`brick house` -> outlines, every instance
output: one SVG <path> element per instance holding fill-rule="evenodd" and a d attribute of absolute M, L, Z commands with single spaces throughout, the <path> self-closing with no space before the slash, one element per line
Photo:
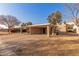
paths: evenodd
<path fill-rule="evenodd" d="M 49 23 L 44 23 L 46 24 L 39 24 L 29 25 L 27 26 L 29 34 L 45 34 L 49 37 L 51 35 L 52 35 L 53 30 L 52 32 L 53 27 L 54 26 Z M 61 31 L 65 31 L 66 33 L 66 25 L 64 24 L 57 24 L 58 29 Z"/>

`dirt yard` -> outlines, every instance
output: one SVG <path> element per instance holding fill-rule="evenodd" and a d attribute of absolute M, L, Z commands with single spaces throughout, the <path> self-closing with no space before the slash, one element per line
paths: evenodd
<path fill-rule="evenodd" d="M 79 57 L 79 36 L 51 36 L 50 38 L 45 35 L 33 35 L 21 34 L 17 33 L 19 34 L 14 33 L 16 34 L 12 34 L 8 35 L 7 34 L 3 35 L 0 35 L 0 55 L 4 55 L 4 56 L 9 55 L 13 55 L 17 56 L 15 55 L 22 56 L 70 56 L 75 55 L 73 56 L 77 55 L 76 56 L 78 55 Z"/>

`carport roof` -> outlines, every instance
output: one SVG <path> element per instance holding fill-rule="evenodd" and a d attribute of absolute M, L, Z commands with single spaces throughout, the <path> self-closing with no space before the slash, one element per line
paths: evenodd
<path fill-rule="evenodd" d="M 50 25 L 50 23 L 46 23 L 44 24 L 36 24 L 26 26 L 28 27 L 36 27 L 41 26 L 39 27 L 44 26 Z"/>

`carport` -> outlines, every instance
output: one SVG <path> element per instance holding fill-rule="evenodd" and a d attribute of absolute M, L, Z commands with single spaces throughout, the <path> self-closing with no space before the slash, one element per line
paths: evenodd
<path fill-rule="evenodd" d="M 49 23 L 45 23 L 47 24 L 40 24 L 28 25 L 27 27 L 30 35 L 31 34 L 45 34 L 49 37 L 51 33 L 52 29 L 51 31 L 52 27 Z"/>

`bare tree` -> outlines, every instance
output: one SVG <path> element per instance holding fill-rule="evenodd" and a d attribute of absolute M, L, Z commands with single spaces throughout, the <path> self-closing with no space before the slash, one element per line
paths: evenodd
<path fill-rule="evenodd" d="M 4 16 L 6 15 L 1 15 L 0 18 L 0 23 L 3 24 L 8 27 L 9 34 L 10 32 L 11 34 L 11 30 L 14 26 L 19 24 L 20 22 L 16 17 L 8 15 Z"/>
<path fill-rule="evenodd" d="M 63 5 L 71 12 L 72 16 L 73 19 L 76 25 L 79 25 L 79 16 L 78 18 L 79 12 L 79 4 L 77 3 L 75 3 L 69 4 L 68 3 Z"/>

